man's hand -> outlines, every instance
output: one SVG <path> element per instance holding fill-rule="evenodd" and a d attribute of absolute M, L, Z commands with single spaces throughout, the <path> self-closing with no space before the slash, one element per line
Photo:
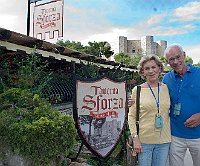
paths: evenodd
<path fill-rule="evenodd" d="M 192 128 L 197 127 L 200 123 L 200 113 L 195 113 L 197 114 L 194 114 L 184 122 L 184 125 L 187 127 Z"/>

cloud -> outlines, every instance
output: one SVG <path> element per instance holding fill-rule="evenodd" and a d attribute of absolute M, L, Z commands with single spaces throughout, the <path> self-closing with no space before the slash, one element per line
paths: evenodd
<path fill-rule="evenodd" d="M 166 15 L 165 13 L 161 14 L 158 14 L 154 15 L 151 17 L 149 17 L 151 18 L 146 21 L 148 27 L 149 26 L 154 25 L 162 21 L 163 19 Z"/>
<path fill-rule="evenodd" d="M 65 31 L 64 29 L 65 34 L 65 38 L 70 40 L 74 38 L 76 38 L 80 40 L 83 40 L 89 36 L 93 36 L 99 34 L 105 34 L 112 31 L 113 27 L 113 25 L 105 19 L 106 17 L 104 12 L 100 12 L 94 8 L 79 8 L 74 6 L 70 6 L 68 5 L 65 9 Z"/>
<path fill-rule="evenodd" d="M 170 20 L 170 21 L 174 22 L 175 21 L 187 21 L 200 20 L 200 15 L 199 17 L 200 11 L 200 2 L 194 1 L 196 2 L 191 2 L 187 4 L 184 6 L 177 8 L 174 12 L 172 16 L 175 17 Z"/>
<path fill-rule="evenodd" d="M 192 58 L 193 59 L 193 63 L 196 64 L 199 62 L 200 62 L 199 53 L 199 51 L 200 45 L 193 45 L 195 46 L 185 47 L 185 49 L 186 55 Z"/>
<path fill-rule="evenodd" d="M 9 15 L 1 14 L 0 16 L 1 24 L 0 22 L 0 27 L 7 29 L 13 29 L 13 24 L 14 26 L 17 22 L 16 23 L 17 17 L 18 16 L 13 15 Z"/>
<path fill-rule="evenodd" d="M 118 53 L 119 51 L 119 36 L 127 36 L 127 29 L 123 29 L 115 28 L 110 31 L 111 32 L 101 34 L 97 34 L 91 35 L 86 38 L 85 39 L 80 41 L 83 45 L 87 45 L 88 43 L 88 41 L 94 42 L 94 41 L 98 42 L 102 41 L 106 41 L 111 45 L 111 49 L 114 50 L 115 53 Z"/>
<path fill-rule="evenodd" d="M 9 29 L 9 30 L 24 34 L 26 34 L 27 20 L 27 6 L 28 0 L 19 0 L 21 1 L 15 0 L 9 1 L 5 0 L 1 0 L 0 11 L 0 27 L 3 28 Z"/>
<path fill-rule="evenodd" d="M 191 24 L 187 24 L 187 25 L 175 27 L 174 26 L 164 27 L 159 26 L 155 28 L 152 28 L 151 33 L 152 31 L 152 34 L 159 36 L 170 36 L 179 35 L 186 34 L 190 32 L 192 31 L 190 30 L 196 29 L 194 28 L 196 27 Z"/>
<path fill-rule="evenodd" d="M 156 36 L 170 36 L 186 34 L 196 29 L 196 26 L 192 25 L 194 24 L 189 24 L 177 26 L 147 26 L 149 25 L 145 22 L 149 22 L 145 20 L 146 21 L 141 22 L 138 24 L 133 26 L 126 29 L 127 33 L 127 35 L 133 38 L 137 39 L 142 37 L 143 36 L 149 36 L 147 35 Z M 153 25 L 152 23 L 151 25 Z M 164 15 L 163 16 L 164 18 Z"/>
<path fill-rule="evenodd" d="M 28 0 L 20 0 L 20 2 L 17 0 L 8 1 L 6 0 L 1 0 L 0 11 L 1 14 L 17 15 L 22 15 L 25 10 L 24 9 L 24 8 L 27 9 Z"/>

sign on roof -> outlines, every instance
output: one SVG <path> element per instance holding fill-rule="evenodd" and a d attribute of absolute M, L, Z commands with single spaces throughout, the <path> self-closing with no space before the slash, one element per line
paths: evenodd
<path fill-rule="evenodd" d="M 40 39 L 45 40 L 45 36 L 48 32 L 49 35 L 49 38 L 52 39 L 54 38 L 54 34 L 56 30 L 58 33 L 58 37 L 62 37 L 63 35 L 63 0 L 56 0 L 58 1 L 54 1 L 38 5 L 35 5 L 34 9 L 33 28 L 33 36 Z"/>

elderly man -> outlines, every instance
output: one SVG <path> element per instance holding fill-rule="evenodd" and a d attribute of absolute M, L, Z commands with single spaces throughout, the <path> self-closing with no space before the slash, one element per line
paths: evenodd
<path fill-rule="evenodd" d="M 168 47 L 165 51 L 165 56 L 169 64 L 173 70 L 164 76 L 163 81 L 168 86 L 170 95 L 171 102 L 170 113 L 171 126 L 172 140 L 169 157 L 170 166 L 184 166 L 184 161 L 185 153 L 188 148 L 192 157 L 194 166 L 200 166 L 200 105 L 200 67 L 195 67 L 190 64 L 185 64 L 185 59 L 186 55 L 181 46 L 175 44 Z"/>

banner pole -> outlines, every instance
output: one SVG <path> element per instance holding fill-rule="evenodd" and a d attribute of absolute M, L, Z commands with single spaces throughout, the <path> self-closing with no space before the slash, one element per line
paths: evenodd
<path fill-rule="evenodd" d="M 27 36 L 29 36 L 30 32 L 30 0 L 28 0 L 28 5 L 27 18 Z"/>

